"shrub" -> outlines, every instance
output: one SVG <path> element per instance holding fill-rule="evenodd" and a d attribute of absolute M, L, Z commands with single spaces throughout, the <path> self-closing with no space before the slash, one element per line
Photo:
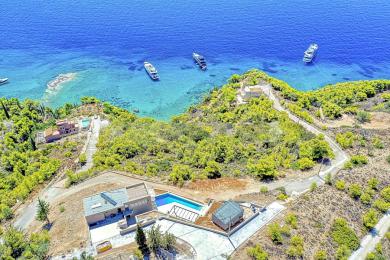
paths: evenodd
<path fill-rule="evenodd" d="M 386 200 L 380 199 L 378 199 L 374 201 L 373 206 L 380 211 L 384 213 L 388 211 L 390 208 L 390 203 L 385 201 Z"/>
<path fill-rule="evenodd" d="M 133 253 L 133 255 L 135 258 L 135 260 L 143 260 L 144 258 L 143 253 L 142 255 L 141 249 L 140 251 L 137 247 L 136 249 L 134 249 L 132 253 Z"/>
<path fill-rule="evenodd" d="M 178 164 L 176 165 L 174 165 L 170 174 L 169 177 L 170 180 L 173 184 L 181 186 L 184 184 L 184 181 L 189 180 L 192 178 L 192 173 L 191 169 L 188 165 L 184 165 Z"/>
<path fill-rule="evenodd" d="M 79 162 L 81 165 L 85 165 L 87 161 L 87 157 L 85 153 L 81 153 L 83 154 L 80 154 L 79 158 Z"/>
<path fill-rule="evenodd" d="M 356 138 L 354 134 L 351 132 L 348 132 L 344 133 L 340 133 L 336 134 L 336 141 L 339 143 L 341 147 L 345 149 L 348 148 L 352 148 L 353 146 L 353 144 Z"/>
<path fill-rule="evenodd" d="M 248 256 L 249 256 L 254 260 L 267 260 L 268 258 L 268 253 L 264 251 L 260 245 L 256 245 L 256 246 L 247 248 L 247 252 Z"/>
<path fill-rule="evenodd" d="M 333 223 L 331 231 L 332 231 L 332 240 L 338 244 L 338 246 L 345 246 L 350 250 L 356 250 L 359 246 L 360 242 L 357 236 L 353 230 L 349 227 L 345 219 L 341 218 L 336 218 L 334 222 Z"/>
<path fill-rule="evenodd" d="M 286 252 L 289 257 L 299 257 L 303 256 L 304 248 L 304 242 L 302 237 L 298 235 L 294 235 L 292 238 L 291 236 L 290 245 Z"/>
<path fill-rule="evenodd" d="M 362 203 L 367 205 L 371 203 L 372 198 L 370 194 L 366 192 L 364 192 L 360 197 L 360 199 Z"/>
<path fill-rule="evenodd" d="M 312 191 L 312 192 L 317 189 L 317 183 L 316 182 L 312 182 L 310 187 L 310 191 Z"/>
<path fill-rule="evenodd" d="M 390 165 L 390 156 L 389 154 L 386 158 L 386 160 Z"/>
<path fill-rule="evenodd" d="M 309 158 L 313 160 L 317 160 L 325 158 L 334 158 L 334 154 L 328 143 L 325 139 L 323 135 L 318 135 L 317 137 L 308 141 L 304 142 L 302 142 L 299 146 L 299 154 L 300 158 Z"/>
<path fill-rule="evenodd" d="M 381 98 L 385 100 L 386 101 L 390 101 L 390 93 L 383 93 L 381 96 Z"/>
<path fill-rule="evenodd" d="M 358 122 L 363 123 L 370 122 L 371 118 L 371 116 L 368 112 L 364 111 L 358 111 L 356 115 L 356 118 Z"/>
<path fill-rule="evenodd" d="M 363 224 L 367 229 L 372 230 L 370 229 L 374 228 L 378 221 L 378 212 L 376 210 L 372 209 L 371 209 L 366 213 L 364 214 L 362 218 L 363 220 Z"/>
<path fill-rule="evenodd" d="M 347 260 L 348 258 L 351 254 L 351 250 L 345 245 L 341 245 L 340 248 L 339 246 L 336 252 L 336 259 L 339 260 Z"/>
<path fill-rule="evenodd" d="M 260 178 L 261 179 L 273 179 L 278 176 L 277 175 L 277 171 L 275 161 L 270 158 L 262 158 L 257 161 L 257 163 L 248 163 L 248 170 L 254 175 Z"/>
<path fill-rule="evenodd" d="M 216 179 L 221 177 L 221 168 L 220 164 L 214 161 L 209 161 L 206 166 L 205 171 L 206 174 L 209 179 Z"/>
<path fill-rule="evenodd" d="M 322 108 L 325 116 L 331 119 L 339 118 L 342 114 L 342 108 L 336 104 L 331 102 L 326 102 L 326 101 L 322 104 Z"/>
<path fill-rule="evenodd" d="M 0 204 L 0 221 L 4 220 L 8 220 L 12 218 L 13 217 L 13 213 L 12 209 L 8 206 L 3 204 Z"/>
<path fill-rule="evenodd" d="M 64 153 L 64 156 L 68 158 L 72 157 L 73 153 L 70 151 L 68 151 Z"/>
<path fill-rule="evenodd" d="M 282 227 L 277 223 L 273 223 L 268 226 L 268 234 L 274 244 L 282 244 L 283 242 L 283 236 L 289 236 L 290 234 L 290 232 L 287 226 Z"/>
<path fill-rule="evenodd" d="M 284 193 L 281 192 L 275 197 L 279 200 L 284 201 L 288 199 L 288 195 Z"/>
<path fill-rule="evenodd" d="M 372 141 L 374 147 L 378 149 L 382 149 L 384 148 L 384 144 L 383 143 L 379 137 L 374 137 Z"/>
<path fill-rule="evenodd" d="M 290 225 L 293 229 L 296 229 L 298 226 L 298 220 L 297 215 L 293 214 L 294 213 L 289 213 L 285 218 L 285 222 Z"/>
<path fill-rule="evenodd" d="M 260 188 L 260 192 L 263 193 L 267 193 L 268 191 L 268 187 L 266 186 L 261 186 Z"/>
<path fill-rule="evenodd" d="M 332 185 L 332 177 L 331 173 L 328 173 L 325 177 L 325 183 L 328 185 Z"/>
<path fill-rule="evenodd" d="M 357 199 L 362 195 L 362 188 L 360 184 L 354 183 L 355 184 L 351 184 L 348 189 L 349 191 L 349 193 L 352 198 Z"/>
<path fill-rule="evenodd" d="M 327 254 L 325 250 L 320 250 L 316 252 L 314 256 L 314 260 L 326 260 L 327 258 Z"/>
<path fill-rule="evenodd" d="M 341 190 L 345 190 L 346 186 L 345 181 L 343 180 L 339 180 L 337 181 L 336 181 L 335 185 L 336 189 Z"/>
<path fill-rule="evenodd" d="M 353 166 L 360 166 L 364 165 L 368 163 L 368 160 L 366 156 L 362 155 L 353 155 L 352 157 L 351 155 L 350 164 L 351 162 Z"/>
<path fill-rule="evenodd" d="M 315 166 L 315 162 L 314 161 L 310 159 L 305 157 L 306 158 L 303 158 L 299 159 L 296 163 L 298 169 L 303 170 L 303 171 L 306 170 L 313 168 Z"/>
<path fill-rule="evenodd" d="M 343 168 L 347 170 L 350 169 L 354 168 L 353 167 L 353 165 L 351 161 L 348 161 L 344 164 Z"/>
<path fill-rule="evenodd" d="M 383 190 L 382 190 L 380 194 L 382 197 L 386 202 L 390 202 L 390 186 L 385 187 Z"/>
<path fill-rule="evenodd" d="M 374 189 L 372 190 L 376 190 L 379 183 L 378 179 L 374 178 L 370 178 L 372 179 L 369 179 L 368 184 L 369 188 Z"/>

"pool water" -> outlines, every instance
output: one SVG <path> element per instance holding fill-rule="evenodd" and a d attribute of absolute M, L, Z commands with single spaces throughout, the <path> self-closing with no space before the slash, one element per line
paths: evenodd
<path fill-rule="evenodd" d="M 84 119 L 80 122 L 82 123 L 82 127 L 85 128 L 89 127 L 90 121 L 90 119 L 86 118 L 88 119 Z"/>
<path fill-rule="evenodd" d="M 167 204 L 173 203 L 177 203 L 195 210 L 200 211 L 202 211 L 201 210 L 203 206 L 199 204 L 181 197 L 174 195 L 170 193 L 166 193 L 161 195 L 156 196 L 155 200 L 157 207 L 163 206 Z"/>

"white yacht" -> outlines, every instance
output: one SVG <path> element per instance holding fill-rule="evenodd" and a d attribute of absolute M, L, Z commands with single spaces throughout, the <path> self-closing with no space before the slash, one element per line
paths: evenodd
<path fill-rule="evenodd" d="M 195 61 L 199 66 L 201 70 L 205 70 L 207 69 L 207 65 L 205 60 L 203 56 L 197 53 L 193 53 L 192 56 Z"/>
<path fill-rule="evenodd" d="M 303 62 L 307 63 L 311 63 L 315 57 L 319 47 L 317 44 L 314 43 L 309 46 L 309 47 L 304 53 Z"/>
<path fill-rule="evenodd" d="M 157 71 L 156 69 L 152 64 L 148 62 L 144 62 L 144 67 L 146 71 L 152 80 L 159 80 L 159 76 Z"/>

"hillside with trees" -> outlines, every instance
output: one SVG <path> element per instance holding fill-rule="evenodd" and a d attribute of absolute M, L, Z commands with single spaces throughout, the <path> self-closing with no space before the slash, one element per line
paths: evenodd
<path fill-rule="evenodd" d="M 250 176 L 260 179 L 275 179 L 289 169 L 306 170 L 314 167 L 317 162 L 323 158 L 333 158 L 333 153 L 329 146 L 322 136 L 317 137 L 306 131 L 299 125 L 291 121 L 286 113 L 276 111 L 272 106 L 272 102 L 264 96 L 251 99 L 248 104 L 238 105 L 236 100 L 237 90 L 245 80 L 233 77 L 227 85 L 213 91 L 198 105 L 192 107 L 185 113 L 175 117 L 169 122 L 162 122 L 147 118 L 139 118 L 130 113 L 107 104 L 104 105 L 106 114 L 111 118 L 111 125 L 102 132 L 98 145 L 98 150 L 94 158 L 95 170 L 113 169 L 151 177 L 157 176 L 161 179 L 165 179 L 175 184 L 181 185 L 186 181 L 205 178 L 214 179 L 223 176 Z M 72 175 L 73 182 L 77 182 L 76 176 Z"/>
<path fill-rule="evenodd" d="M 241 76 L 238 75 L 234 76 L 236 79 L 245 78 L 249 84 L 254 85 L 261 81 L 269 82 L 275 91 L 286 101 L 286 106 L 294 113 L 308 122 L 313 123 L 312 116 L 319 118 L 323 117 L 329 119 L 335 119 L 340 117 L 345 114 L 357 115 L 365 110 L 359 104 L 375 96 L 380 96 L 374 108 L 379 111 L 388 111 L 390 105 L 389 100 L 390 80 L 368 80 L 344 82 L 328 85 L 314 90 L 305 92 L 297 90 L 284 81 L 274 78 L 263 72 L 258 70 L 252 70 Z"/>

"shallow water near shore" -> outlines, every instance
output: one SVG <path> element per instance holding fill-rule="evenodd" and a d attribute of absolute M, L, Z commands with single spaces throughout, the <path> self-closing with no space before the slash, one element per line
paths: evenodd
<path fill-rule="evenodd" d="M 242 73 L 251 68 L 259 68 L 274 76 L 284 80 L 300 90 L 309 90 L 331 83 L 342 81 L 379 78 L 390 78 L 390 49 L 386 46 L 390 39 L 390 1 L 372 0 L 363 2 L 355 0 L 348 1 L 336 0 L 330 3 L 325 1 L 285 1 L 267 0 L 259 2 L 244 0 L 239 3 L 231 1 L 221 4 L 215 0 L 205 2 L 193 1 L 189 3 L 150 1 L 147 9 L 144 1 L 116 1 L 110 5 L 89 0 L 83 1 L 58 1 L 44 2 L 36 0 L 23 0 L 16 3 L 3 3 L 0 7 L 1 20 L 0 27 L 4 35 L 0 44 L 0 77 L 9 77 L 10 83 L 0 87 L 0 96 L 41 99 L 45 97 L 46 85 L 60 74 L 77 73 L 77 77 L 72 81 L 64 83 L 59 92 L 44 100 L 48 105 L 56 107 L 67 102 L 75 103 L 83 96 L 94 96 L 130 110 L 138 109 L 140 115 L 165 119 L 184 111 L 211 89 L 224 83 L 233 73 Z M 317 42 L 321 48 L 313 66 L 302 65 L 302 54 L 311 42 Z M 157 67 L 161 78 L 159 82 L 152 82 L 143 69 L 142 62 L 148 60 Z M 208 70 L 204 73 L 197 68 L 191 58 L 193 50 L 204 54 L 208 62 Z"/>

